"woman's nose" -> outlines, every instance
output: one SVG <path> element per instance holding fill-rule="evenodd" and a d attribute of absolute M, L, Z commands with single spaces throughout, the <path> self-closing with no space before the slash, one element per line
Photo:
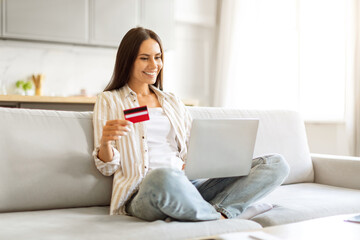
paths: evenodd
<path fill-rule="evenodd" d="M 151 59 L 149 62 L 149 67 L 154 68 L 158 67 L 157 66 L 157 64 L 155 60 L 155 59 Z"/>

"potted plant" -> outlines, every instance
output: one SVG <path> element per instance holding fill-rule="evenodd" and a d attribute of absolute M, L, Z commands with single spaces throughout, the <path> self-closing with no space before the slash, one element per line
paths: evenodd
<path fill-rule="evenodd" d="M 30 81 L 18 80 L 16 83 L 16 92 L 21 95 L 31 95 L 30 92 L 33 88 L 33 83 Z"/>

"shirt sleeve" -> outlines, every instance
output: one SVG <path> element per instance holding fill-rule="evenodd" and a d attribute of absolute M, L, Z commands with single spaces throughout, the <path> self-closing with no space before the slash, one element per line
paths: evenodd
<path fill-rule="evenodd" d="M 96 156 L 94 156 L 95 164 L 97 168 L 102 174 L 106 176 L 110 176 L 113 175 L 120 166 L 120 154 L 118 150 L 116 148 L 112 147 L 112 150 L 114 155 L 112 161 L 108 162 L 104 162 L 97 157 L 98 152 L 98 148 L 94 150 L 94 154 L 96 154 Z"/>
<path fill-rule="evenodd" d="M 102 134 L 103 128 L 108 120 L 110 119 L 110 108 L 106 97 L 103 93 L 98 95 L 94 108 L 93 115 L 94 139 L 94 144 L 95 148 L 93 152 L 94 161 L 97 168 L 102 174 L 106 176 L 110 176 L 116 172 L 120 167 L 120 155 L 118 150 L 114 147 L 114 143 L 112 143 L 112 148 L 114 155 L 112 161 L 106 163 L 98 158 L 98 154 L 100 147 L 100 142 Z"/>

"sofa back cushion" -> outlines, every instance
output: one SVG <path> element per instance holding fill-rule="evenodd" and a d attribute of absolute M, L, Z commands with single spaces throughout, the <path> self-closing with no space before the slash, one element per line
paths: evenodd
<path fill-rule="evenodd" d="M 290 166 L 290 173 L 284 183 L 285 184 L 303 182 L 313 182 L 314 178 L 312 163 L 308 146 L 304 123 L 298 113 L 291 111 L 272 110 L 270 111 L 246 110 L 206 107 L 188 107 L 193 118 L 256 118 L 260 119 L 258 133 L 256 141 L 254 156 L 255 157 L 271 153 L 277 153 L 283 155 Z"/>
<path fill-rule="evenodd" d="M 0 151 L 1 155 L 0 180 L 0 212 L 45 209 L 106 205 L 110 204 L 112 182 L 112 178 L 101 175 L 95 167 L 91 154 L 93 150 L 93 135 L 92 112 L 74 112 L 20 109 L 0 108 Z"/>

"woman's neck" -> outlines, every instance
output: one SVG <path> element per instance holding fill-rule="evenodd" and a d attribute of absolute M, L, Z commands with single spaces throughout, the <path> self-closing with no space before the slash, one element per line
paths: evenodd
<path fill-rule="evenodd" d="M 149 85 L 147 84 L 143 84 L 139 85 L 130 83 L 128 83 L 128 86 L 139 96 L 147 96 L 151 94 L 152 94 L 152 92 Z"/>

